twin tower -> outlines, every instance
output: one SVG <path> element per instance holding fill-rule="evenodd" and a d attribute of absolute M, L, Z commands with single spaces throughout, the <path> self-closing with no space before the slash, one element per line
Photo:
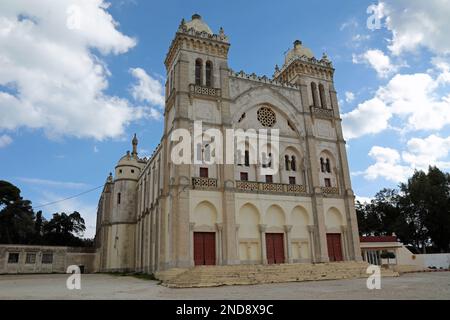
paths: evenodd
<path fill-rule="evenodd" d="M 281 67 L 276 66 L 274 75 L 270 77 L 232 71 L 228 65 L 229 40 L 222 28 L 215 34 L 199 15 L 195 14 L 190 21 L 182 20 L 164 61 L 167 73 L 164 120 L 164 131 L 160 142 L 149 159 L 138 157 L 136 136 L 132 142 L 133 150 L 121 158 L 116 167 L 114 176 L 110 175 L 100 197 L 97 221 L 96 243 L 98 248 L 100 271 L 134 271 L 151 273 L 172 268 L 184 268 L 202 265 L 302 263 L 313 263 L 361 259 L 354 202 L 337 98 L 333 83 L 334 68 L 325 54 L 319 59 L 299 41 L 295 41 L 293 47 L 287 54 Z M 201 121 L 203 130 L 216 129 L 225 135 L 225 130 L 278 129 L 277 161 L 266 163 L 247 161 L 255 146 L 248 140 L 240 141 L 245 156 L 230 164 L 218 164 L 205 162 L 174 164 L 170 154 L 177 142 L 170 138 L 175 129 L 186 129 L 194 136 L 194 121 Z M 206 160 L 208 143 L 204 143 L 196 157 Z M 263 167 L 277 163 L 277 171 L 273 174 L 264 173 Z"/>

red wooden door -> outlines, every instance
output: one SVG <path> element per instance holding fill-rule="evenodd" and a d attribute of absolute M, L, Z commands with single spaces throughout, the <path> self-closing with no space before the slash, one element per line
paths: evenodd
<path fill-rule="evenodd" d="M 203 232 L 194 232 L 194 261 L 195 265 L 215 265 L 216 258 L 215 249 L 215 233 Z"/>
<path fill-rule="evenodd" d="M 274 243 L 272 235 L 272 234 L 266 233 L 266 252 L 268 264 L 275 264 Z"/>
<path fill-rule="evenodd" d="M 267 260 L 269 264 L 279 264 L 284 263 L 285 259 L 284 252 L 284 237 L 282 233 L 267 233 L 266 236 L 266 244 Z"/>
<path fill-rule="evenodd" d="M 342 251 L 341 240 L 341 235 L 339 234 L 327 234 L 327 241 L 328 253 L 330 261 L 343 261 Z"/>
<path fill-rule="evenodd" d="M 215 265 L 216 258 L 215 247 L 215 233 L 203 233 L 204 239 L 204 264 L 207 265 Z"/>

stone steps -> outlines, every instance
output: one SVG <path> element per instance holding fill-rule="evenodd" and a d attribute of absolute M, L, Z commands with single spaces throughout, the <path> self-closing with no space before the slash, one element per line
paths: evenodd
<path fill-rule="evenodd" d="M 260 265 L 238 265 L 216 266 L 199 266 L 188 269 L 171 269 L 154 275 L 162 281 L 163 285 L 176 288 L 197 287 L 206 287 L 226 285 L 236 285 L 285 282 L 306 281 L 359 278 L 368 277 L 366 270 L 369 265 L 365 262 L 342 262 L 311 264 L 304 263 L 300 264 Z M 382 270 L 382 276 L 398 276 L 398 273 L 391 270 Z"/>

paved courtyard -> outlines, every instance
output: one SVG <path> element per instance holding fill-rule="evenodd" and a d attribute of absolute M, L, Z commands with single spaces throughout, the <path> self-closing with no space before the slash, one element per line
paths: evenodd
<path fill-rule="evenodd" d="M 270 284 L 247 286 L 227 286 L 211 288 L 171 289 L 158 285 L 157 281 L 140 279 L 130 276 L 119 276 L 104 274 L 92 274 L 82 275 L 81 290 L 66 290 L 66 283 L 67 275 L 61 274 L 35 275 L 0 275 L 0 299 L 220 299 L 235 299 L 239 300 L 248 299 L 263 299 L 267 300 L 278 299 L 445 299 L 450 300 L 450 272 L 435 272 L 433 273 L 414 273 L 406 274 L 396 278 L 382 278 L 381 290 L 367 290 L 365 279 L 338 280 L 307 282 Z"/>

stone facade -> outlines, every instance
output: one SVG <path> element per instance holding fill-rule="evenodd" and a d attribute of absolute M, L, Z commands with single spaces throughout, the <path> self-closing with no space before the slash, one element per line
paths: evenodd
<path fill-rule="evenodd" d="M 285 263 L 326 262 L 333 260 L 360 261 L 361 255 L 354 202 L 337 98 L 333 82 L 334 69 L 325 54 L 319 61 L 299 40 L 287 55 L 283 67 L 276 66 L 273 78 L 232 71 L 228 65 L 229 41 L 222 28 L 215 35 L 197 14 L 188 22 L 182 20 L 165 60 L 167 72 L 164 130 L 160 143 L 149 159 L 139 157 L 137 153 L 137 138 L 133 138 L 133 150 L 121 158 L 116 167 L 114 176 L 108 177 L 99 201 L 96 240 L 99 257 L 99 269 L 103 271 L 136 271 L 149 273 L 175 268 L 193 267 L 199 256 L 197 242 L 199 233 L 214 233 L 213 251 L 216 265 L 255 264 L 266 264 L 271 262 L 268 256 L 273 249 L 268 234 L 282 234 L 282 243 L 275 248 Z M 261 174 L 261 163 L 251 164 L 246 161 L 234 164 L 174 164 L 170 156 L 175 143 L 170 140 L 175 129 L 186 129 L 194 135 L 194 121 L 202 121 L 203 130 L 216 129 L 224 134 L 226 129 L 279 129 L 279 173 L 269 177 Z M 250 153 L 252 146 L 246 144 L 242 147 Z"/>
<path fill-rule="evenodd" d="M 35 273 L 65 273 L 68 266 L 73 265 L 83 266 L 86 273 L 96 272 L 98 264 L 96 251 L 95 248 L 81 248 L 73 247 L 51 246 L 29 245 L 0 245 L 0 274 Z"/>

